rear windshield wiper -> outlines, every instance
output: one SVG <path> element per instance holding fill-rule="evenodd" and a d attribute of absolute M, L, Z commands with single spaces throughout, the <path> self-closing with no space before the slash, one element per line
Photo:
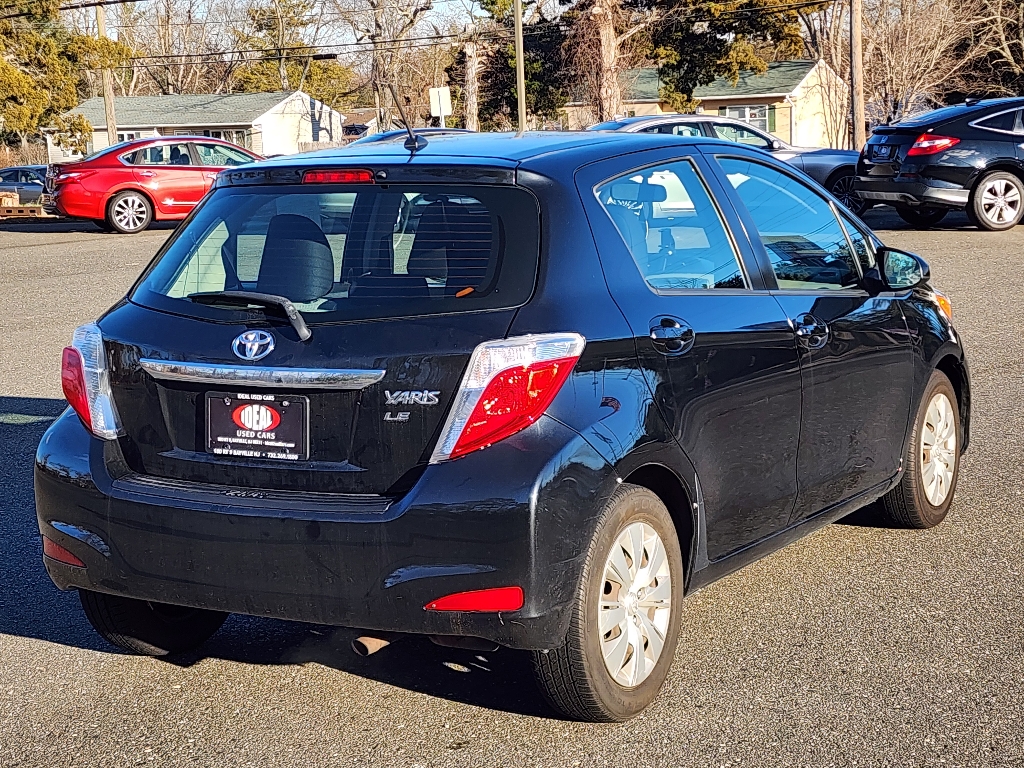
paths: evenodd
<path fill-rule="evenodd" d="M 190 294 L 187 298 L 196 303 L 207 305 L 222 305 L 247 306 L 254 305 L 282 311 L 292 326 L 296 331 L 300 340 L 305 341 L 311 337 L 311 332 L 302 316 L 289 299 L 280 295 L 243 291 L 215 291 Z"/>

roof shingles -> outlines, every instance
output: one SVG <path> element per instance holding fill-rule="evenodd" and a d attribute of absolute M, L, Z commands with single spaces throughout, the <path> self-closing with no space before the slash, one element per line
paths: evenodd
<path fill-rule="evenodd" d="M 719 77 L 709 85 L 697 87 L 692 95 L 699 99 L 730 98 L 746 96 L 757 97 L 780 94 L 791 94 L 817 63 L 811 60 L 790 60 L 769 63 L 767 71 L 761 75 L 748 70 L 741 73 L 738 82 L 734 85 L 729 78 Z M 662 84 L 656 68 L 645 68 L 637 70 L 626 70 L 620 79 L 626 101 L 659 101 L 659 89 Z"/>
<path fill-rule="evenodd" d="M 273 92 L 265 93 L 143 96 L 115 97 L 115 114 L 119 128 L 144 128 L 186 126 L 249 125 L 256 119 L 291 96 L 293 92 Z M 102 97 L 94 97 L 84 102 L 68 114 L 82 114 L 96 130 L 105 128 L 105 115 Z"/>

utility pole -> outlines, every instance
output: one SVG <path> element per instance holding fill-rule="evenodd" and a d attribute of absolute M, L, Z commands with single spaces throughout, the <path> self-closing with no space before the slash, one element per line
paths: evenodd
<path fill-rule="evenodd" d="M 113 76 L 111 69 L 105 67 L 102 71 L 102 82 L 108 145 L 117 144 L 117 132 L 114 97 Z M 95 9 L 96 13 L 97 33 L 98 38 L 102 39 L 106 38 L 105 7 L 101 4 L 97 4 Z"/>
<path fill-rule="evenodd" d="M 475 38 L 471 37 L 466 42 L 464 47 L 466 59 L 465 66 L 464 100 L 465 116 L 465 127 L 470 130 L 479 131 L 479 61 L 478 46 Z"/>
<path fill-rule="evenodd" d="M 853 133 L 852 138 L 855 150 L 860 151 L 866 142 L 865 125 L 866 119 L 865 114 L 863 68 L 863 33 L 862 26 L 863 0 L 851 0 L 850 11 L 850 46 L 851 80 L 852 122 Z"/>
<path fill-rule="evenodd" d="M 515 44 L 516 66 L 516 82 L 518 101 L 518 130 L 523 133 L 526 129 L 526 104 L 523 33 L 522 18 L 522 0 L 514 0 Z"/>

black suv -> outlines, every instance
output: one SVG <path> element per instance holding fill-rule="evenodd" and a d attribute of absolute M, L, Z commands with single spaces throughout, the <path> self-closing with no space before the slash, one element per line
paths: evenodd
<path fill-rule="evenodd" d="M 365 628 L 364 652 L 380 646 L 380 632 L 423 633 L 446 645 L 492 643 L 533 652 L 538 681 L 554 706 L 570 717 L 615 721 L 635 715 L 655 697 L 675 655 L 685 595 L 880 497 L 899 524 L 924 528 L 947 516 L 968 436 L 970 391 L 967 363 L 945 299 L 930 289 L 926 263 L 887 247 L 808 177 L 756 150 L 717 140 L 628 133 L 435 136 L 411 155 L 401 140 L 264 162 L 222 172 L 213 191 L 164 246 L 129 293 L 97 322 L 79 327 L 63 358 L 62 383 L 71 408 L 46 431 L 37 453 L 36 500 L 46 568 L 59 588 L 77 588 L 88 619 L 112 643 L 141 654 L 178 653 L 201 645 L 231 612 Z"/>
<path fill-rule="evenodd" d="M 859 158 L 855 190 L 867 201 L 892 203 L 904 221 L 922 228 L 936 225 L 951 210 L 965 210 L 972 223 L 985 230 L 1006 230 L 1018 224 L 1024 215 L 1024 97 L 969 102 L 924 113 L 892 125 L 877 127 Z"/>

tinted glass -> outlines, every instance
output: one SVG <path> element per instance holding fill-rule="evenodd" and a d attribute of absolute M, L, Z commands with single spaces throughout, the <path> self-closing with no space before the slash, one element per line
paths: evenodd
<path fill-rule="evenodd" d="M 875 249 L 872 240 L 848 217 L 841 214 L 843 225 L 853 246 L 854 252 L 860 264 L 862 272 L 870 269 L 875 266 Z"/>
<path fill-rule="evenodd" d="M 780 288 L 816 290 L 855 287 L 859 284 L 859 274 L 846 237 L 829 203 L 810 188 L 790 176 L 760 163 L 732 158 L 720 158 L 719 161 L 751 216 L 771 261 Z"/>
<path fill-rule="evenodd" d="M 310 320 L 339 320 L 421 315 L 516 306 L 526 301 L 532 292 L 537 268 L 539 215 L 533 196 L 521 189 L 479 186 L 396 186 L 246 187 L 218 189 L 164 251 L 133 294 L 133 301 L 179 313 L 215 317 L 232 309 L 197 305 L 188 296 L 225 290 L 246 290 L 285 296 Z"/>
<path fill-rule="evenodd" d="M 1005 112 L 981 120 L 977 122 L 978 126 L 983 128 L 1010 133 L 1014 132 L 1017 114 L 1017 110 Z"/>
<path fill-rule="evenodd" d="M 206 166 L 231 167 L 253 162 L 253 159 L 240 150 L 220 145 L 198 143 L 194 145 L 199 157 L 200 164 Z"/>
<path fill-rule="evenodd" d="M 647 283 L 656 290 L 729 288 L 745 288 L 746 284 L 734 249 L 718 211 L 693 165 L 685 160 L 631 172 L 606 183 L 596 189 L 597 196 L 614 223 Z"/>
<path fill-rule="evenodd" d="M 729 123 L 713 123 L 716 134 L 719 138 L 763 149 L 771 148 L 771 144 L 770 140 L 751 130 Z"/>
<path fill-rule="evenodd" d="M 684 123 L 676 123 L 674 124 L 666 124 L 649 127 L 639 132 L 647 133 L 667 134 L 690 137 L 698 137 L 703 136 L 698 125 L 692 123 L 688 124 Z"/>
<path fill-rule="evenodd" d="M 14 183 L 18 182 L 19 172 L 15 170 L 0 172 L 0 182 Z"/>

